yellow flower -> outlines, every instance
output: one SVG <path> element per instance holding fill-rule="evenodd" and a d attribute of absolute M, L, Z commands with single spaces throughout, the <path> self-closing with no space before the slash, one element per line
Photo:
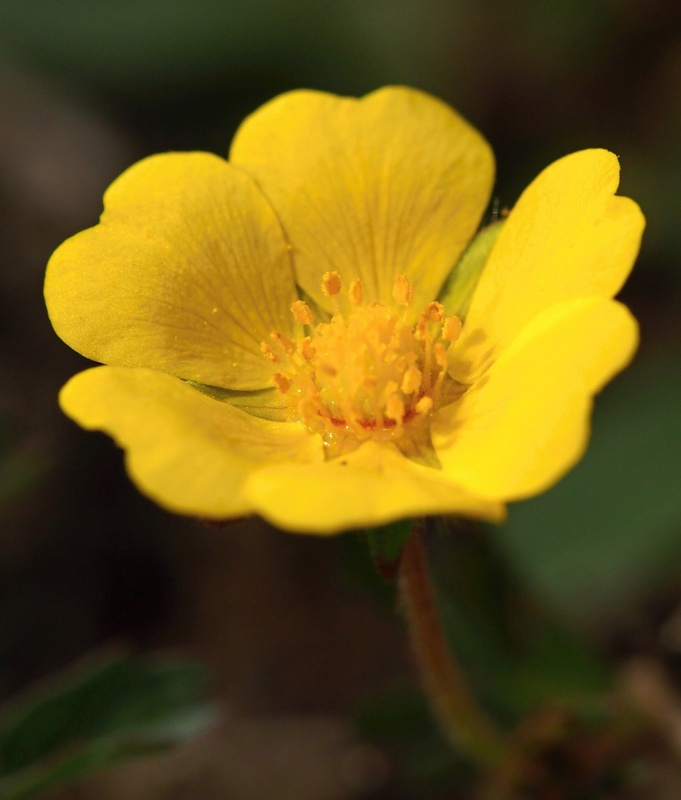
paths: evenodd
<path fill-rule="evenodd" d="M 288 92 L 262 107 L 243 123 L 232 145 L 229 162 L 208 153 L 169 153 L 148 158 L 130 168 L 109 187 L 100 224 L 69 239 L 54 254 L 48 266 L 44 296 L 57 335 L 86 357 L 107 364 L 76 375 L 61 391 L 61 408 L 85 428 L 106 431 L 125 449 L 129 474 L 142 491 L 170 510 L 219 520 L 255 512 L 285 529 L 324 533 L 380 524 L 405 516 L 448 512 L 500 520 L 508 501 L 533 495 L 554 483 L 585 449 L 593 394 L 631 359 L 637 343 L 637 325 L 627 309 L 612 299 L 624 282 L 637 253 L 644 220 L 634 201 L 614 195 L 618 182 L 618 159 L 602 149 L 577 152 L 552 164 L 528 187 L 502 226 L 469 305 L 447 276 L 474 235 L 490 197 L 494 168 L 492 152 L 482 137 L 446 104 L 407 88 L 385 88 L 358 100 L 309 91 Z"/>

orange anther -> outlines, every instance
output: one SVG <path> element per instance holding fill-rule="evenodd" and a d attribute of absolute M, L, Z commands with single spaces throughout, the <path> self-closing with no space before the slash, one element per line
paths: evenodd
<path fill-rule="evenodd" d="M 414 408 L 415 412 L 420 415 L 424 415 L 429 413 L 433 407 L 433 401 L 431 397 L 425 394 L 416 404 Z"/>
<path fill-rule="evenodd" d="M 426 315 L 429 321 L 437 322 L 439 323 L 443 321 L 444 317 L 444 308 L 442 304 L 436 301 L 433 301 L 427 306 L 426 311 Z"/>
<path fill-rule="evenodd" d="M 443 329 L 442 336 L 446 341 L 453 342 L 459 338 L 462 328 L 462 322 L 457 316 L 450 316 L 445 319 Z"/>
<path fill-rule="evenodd" d="M 362 301 L 363 297 L 363 289 L 360 280 L 353 280 L 350 285 L 349 290 L 349 295 L 351 303 L 356 306 L 360 305 Z"/>
<path fill-rule="evenodd" d="M 291 311 L 296 322 L 301 325 L 311 325 L 313 321 L 313 314 L 307 303 L 301 300 L 296 300 L 291 307 Z"/>
<path fill-rule="evenodd" d="M 276 386 L 282 393 L 282 394 L 286 394 L 290 388 L 290 382 L 283 374 L 279 373 L 275 373 L 273 377 L 274 382 Z"/>
<path fill-rule="evenodd" d="M 339 274 L 335 272 L 326 272 L 322 277 L 321 289 L 324 294 L 329 297 L 333 297 L 339 293 L 341 288 L 341 280 Z"/>
<path fill-rule="evenodd" d="M 338 370 L 332 365 L 327 363 L 321 363 L 319 367 L 320 371 L 332 377 L 336 376 L 338 374 Z"/>
<path fill-rule="evenodd" d="M 401 422 L 403 419 L 405 411 L 405 407 L 403 402 L 400 398 L 398 394 L 393 394 L 388 397 L 386 404 L 385 415 L 388 419 L 390 419 L 396 422 Z"/>
<path fill-rule="evenodd" d="M 401 389 L 403 393 L 409 395 L 415 393 L 420 388 L 422 379 L 422 373 L 415 365 L 411 365 L 405 372 L 402 382 Z"/>
<path fill-rule="evenodd" d="M 279 358 L 270 346 L 266 342 L 261 342 L 260 346 L 260 350 L 264 357 L 268 359 L 271 363 L 277 363 L 279 360 Z"/>
<path fill-rule="evenodd" d="M 306 361 L 310 361 L 314 356 L 316 351 L 314 347 L 311 343 L 311 337 L 305 337 L 300 344 L 300 351 L 303 357 Z"/>
<path fill-rule="evenodd" d="M 413 295 L 413 289 L 407 277 L 404 273 L 401 273 L 396 277 L 393 289 L 393 297 L 397 303 L 404 306 L 408 306 L 411 302 Z"/>
<path fill-rule="evenodd" d="M 296 347 L 292 340 L 291 340 L 283 333 L 274 331 L 269 335 L 272 342 L 282 348 L 286 354 L 291 355 L 296 351 Z"/>
<path fill-rule="evenodd" d="M 318 417 L 317 409 L 312 401 L 308 397 L 304 397 L 298 402 L 297 409 L 298 415 L 301 421 L 307 424 L 311 423 Z"/>

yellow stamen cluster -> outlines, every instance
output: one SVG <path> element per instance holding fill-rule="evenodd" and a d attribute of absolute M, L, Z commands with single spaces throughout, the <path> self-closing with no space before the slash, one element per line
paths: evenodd
<path fill-rule="evenodd" d="M 393 290 L 394 307 L 381 303 L 363 304 L 363 287 L 359 280 L 352 281 L 347 292 L 351 311 L 343 317 L 338 299 L 343 285 L 337 272 L 323 274 L 321 290 L 330 299 L 334 313 L 330 321 L 314 324 L 314 314 L 302 299 L 293 303 L 291 311 L 295 321 L 302 329 L 300 338 L 296 342 L 279 332 L 272 332 L 269 342 L 261 343 L 261 352 L 273 365 L 275 386 L 286 396 L 294 417 L 323 433 L 333 433 L 343 428 L 360 439 L 376 436 L 393 438 L 401 436 L 406 425 L 425 418 L 438 404 L 446 376 L 447 346 L 460 335 L 461 323 L 455 316 L 445 317 L 444 307 L 439 302 L 431 302 L 413 325 L 403 322 L 405 310 L 412 303 L 413 289 L 405 274 L 397 275 Z"/>

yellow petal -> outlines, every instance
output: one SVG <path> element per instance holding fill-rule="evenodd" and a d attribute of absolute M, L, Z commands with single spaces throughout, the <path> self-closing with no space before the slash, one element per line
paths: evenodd
<path fill-rule="evenodd" d="M 391 86 L 356 100 L 308 90 L 287 93 L 266 104 L 245 121 L 237 133 L 230 154 L 231 160 L 254 176 L 276 208 L 294 248 L 295 268 L 301 287 L 328 311 L 329 301 L 320 290 L 321 276 L 328 271 L 338 271 L 347 290 L 352 280 L 361 279 L 365 302 L 380 301 L 391 304 L 394 281 L 398 273 L 405 273 L 414 286 L 415 313 L 435 297 L 449 271 L 475 231 L 490 196 L 494 170 L 493 154 L 484 139 L 450 107 L 422 92 Z"/>
<path fill-rule="evenodd" d="M 290 331 L 292 320 L 289 309 L 296 296 L 290 258 L 280 225 L 270 206 L 249 177 L 214 155 L 203 152 L 152 156 L 131 167 L 105 192 L 105 208 L 100 224 L 69 239 L 52 255 L 46 275 L 45 294 L 51 321 L 63 340 L 86 357 L 112 365 L 153 368 L 210 385 L 242 390 L 262 388 L 270 384 L 271 367 L 259 351 L 259 344 L 274 329 Z"/>
<path fill-rule="evenodd" d="M 619 165 L 616 157 L 607 151 L 595 149 L 574 153 L 552 164 L 539 175 L 522 195 L 500 232 L 474 294 L 462 336 L 450 356 L 450 370 L 455 379 L 465 382 L 482 373 L 535 315 L 555 304 L 578 297 L 592 296 L 611 297 L 618 292 L 630 271 L 638 251 L 645 220 L 638 206 L 629 198 L 614 196 L 619 180 Z"/>
<path fill-rule="evenodd" d="M 555 306 L 535 318 L 514 343 L 458 401 L 443 409 L 435 416 L 431 429 L 433 443 L 445 473 L 465 489 L 480 496 L 505 501 L 533 495 L 550 486 L 580 458 L 586 446 L 593 395 L 630 360 L 638 342 L 637 324 L 627 309 L 615 301 L 599 298 L 582 298 Z"/>
<path fill-rule="evenodd" d="M 452 513 L 498 521 L 504 516 L 504 507 L 499 503 L 482 500 L 468 493 L 439 470 L 414 464 L 390 445 L 381 445 L 368 441 L 355 451 L 319 465 L 288 464 L 284 463 L 254 473 L 249 480 L 246 491 L 251 502 L 260 514 L 281 528 L 310 533 L 334 533 L 351 528 L 380 525 L 400 518 L 425 514 Z"/>
<path fill-rule="evenodd" d="M 244 492 L 244 485 L 251 474 L 264 466 L 283 461 L 319 462 L 324 458 L 321 440 L 300 424 L 273 422 L 254 417 L 236 408 L 208 397 L 177 378 L 150 370 L 109 367 L 97 367 L 75 375 L 61 391 L 60 403 L 64 412 L 85 428 L 106 431 L 126 452 L 126 463 L 130 476 L 140 489 L 160 505 L 175 512 L 213 519 L 227 518 L 254 512 L 254 508 Z"/>

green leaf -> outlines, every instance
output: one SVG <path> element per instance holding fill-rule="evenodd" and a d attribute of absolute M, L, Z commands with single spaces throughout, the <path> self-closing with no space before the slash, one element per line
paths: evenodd
<path fill-rule="evenodd" d="M 205 684 L 204 671 L 194 663 L 178 660 L 156 660 L 118 656 L 81 665 L 17 700 L 0 714 L 0 796 L 5 800 L 21 800 L 126 759 L 164 750 L 188 740 L 206 728 L 214 719 L 214 710 L 202 697 Z"/>
<path fill-rule="evenodd" d="M 450 274 L 440 296 L 440 300 L 444 306 L 448 315 L 455 315 L 463 320 L 467 314 L 474 291 L 498 235 L 504 223 L 504 220 L 498 220 L 480 231 L 466 250 Z"/>
<path fill-rule="evenodd" d="M 556 607 L 578 619 L 603 620 L 654 587 L 657 582 L 677 576 L 681 558 L 681 493 L 678 488 L 681 468 L 681 353 L 672 353 L 636 363 L 596 400 L 591 443 L 582 462 L 550 491 L 532 500 L 511 506 L 508 523 L 491 534 L 513 562 L 519 574 Z"/>

